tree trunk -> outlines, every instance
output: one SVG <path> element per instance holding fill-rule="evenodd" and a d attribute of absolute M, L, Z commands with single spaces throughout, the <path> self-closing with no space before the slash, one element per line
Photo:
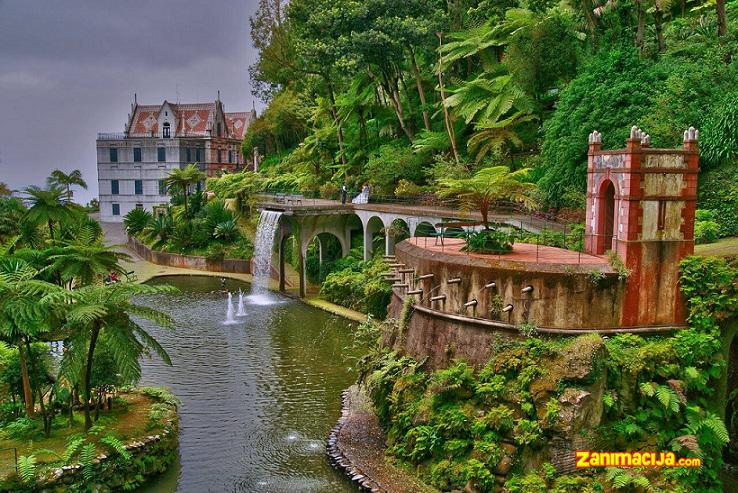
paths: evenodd
<path fill-rule="evenodd" d="M 49 230 L 50 238 L 53 244 L 55 241 L 53 229 L 53 222 L 49 219 L 47 222 Z"/>
<path fill-rule="evenodd" d="M 344 149 L 344 137 L 341 123 L 339 121 L 336 106 L 335 96 L 332 84 L 328 76 L 324 75 L 324 79 L 328 87 L 329 99 L 331 106 L 331 111 L 334 122 L 337 128 L 337 138 L 339 146 L 339 151 L 341 158 L 341 162 L 344 167 L 346 166 L 347 162 Z"/>
<path fill-rule="evenodd" d="M 489 209 L 489 202 L 486 200 L 484 200 L 479 203 L 480 208 L 480 212 L 482 217 L 483 225 L 485 230 L 489 230 L 489 223 L 488 219 Z"/>
<path fill-rule="evenodd" d="M 183 188 L 184 204 L 185 220 L 187 220 L 188 216 L 188 189 L 189 185 L 184 185 Z"/>
<path fill-rule="evenodd" d="M 663 13 L 657 5 L 654 13 L 655 27 L 656 36 L 657 40 L 658 52 L 660 53 L 666 50 L 665 42 L 663 32 Z"/>
<path fill-rule="evenodd" d="M 83 403 L 85 422 L 85 431 L 88 431 L 92 425 L 89 406 L 91 398 L 91 392 L 90 385 L 94 354 L 95 349 L 100 330 L 100 322 L 96 322 L 92 331 L 88 353 L 84 379 L 84 395 L 85 399 Z"/>
<path fill-rule="evenodd" d="M 101 389 L 98 389 L 96 402 L 95 411 L 95 416 L 94 421 L 96 422 L 99 420 L 100 410 L 102 402 L 102 394 L 100 390 Z"/>
<path fill-rule="evenodd" d="M 725 4 L 725 0 L 716 0 L 716 9 L 718 24 L 718 36 L 722 37 L 727 35 L 727 20 Z"/>
<path fill-rule="evenodd" d="M 30 418 L 34 418 L 35 411 L 33 401 L 33 397 L 27 365 L 25 352 L 23 346 L 23 341 L 21 340 L 18 344 L 20 362 L 20 366 L 23 390 L 23 395 L 26 415 Z"/>
<path fill-rule="evenodd" d="M 414 74 L 417 88 L 422 108 L 424 127 L 427 131 L 431 131 L 431 127 L 429 113 L 427 107 L 426 98 L 422 82 L 420 70 L 413 50 L 411 46 L 408 46 L 409 51 L 411 56 L 411 60 Z"/>
<path fill-rule="evenodd" d="M 636 47 L 639 49 L 639 52 L 643 57 L 645 48 L 644 40 L 645 36 L 646 12 L 643 4 L 643 0 L 639 0 L 637 4 L 637 12 L 638 16 L 637 27 L 635 42 Z"/>
<path fill-rule="evenodd" d="M 442 34 L 438 32 L 439 44 L 439 54 L 438 77 L 442 109 L 443 107 L 445 125 L 450 139 L 452 149 L 456 163 L 458 164 L 460 160 L 456 144 L 455 135 L 453 127 L 451 124 L 448 109 L 445 104 L 445 94 L 443 82 L 443 75 L 441 69 L 441 60 L 440 49 L 442 46 Z"/>
<path fill-rule="evenodd" d="M 581 7 L 584 13 L 586 21 L 587 26 L 594 46 L 597 47 L 596 28 L 596 18 L 594 15 L 592 7 L 592 2 L 589 0 L 581 0 Z"/>
<path fill-rule="evenodd" d="M 391 81 L 386 73 L 383 72 L 381 81 L 376 77 L 369 66 L 367 69 L 370 77 L 376 85 L 382 87 L 384 91 L 383 92 L 389 95 L 390 103 L 395 113 L 401 128 L 411 143 L 414 139 L 414 136 L 405 123 L 403 110 L 400 97 L 399 96 L 399 90 L 397 86 L 397 81 Z"/>

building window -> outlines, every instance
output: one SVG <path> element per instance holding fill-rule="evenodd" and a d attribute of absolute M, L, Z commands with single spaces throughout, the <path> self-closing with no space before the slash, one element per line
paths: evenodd
<path fill-rule="evenodd" d="M 157 154 L 158 162 L 165 162 L 166 160 L 166 148 L 164 147 L 158 147 L 157 150 Z"/>
<path fill-rule="evenodd" d="M 217 134 L 218 136 L 222 136 L 223 132 L 222 122 L 218 122 L 217 130 Z"/>
<path fill-rule="evenodd" d="M 141 203 L 137 203 L 135 206 L 136 209 L 143 210 L 144 208 L 143 204 Z"/>
<path fill-rule="evenodd" d="M 192 151 L 190 147 L 186 148 L 186 162 L 188 163 L 192 162 Z"/>
<path fill-rule="evenodd" d="M 119 216 L 120 214 L 120 204 L 114 203 L 112 205 L 112 215 L 115 216 Z"/>
<path fill-rule="evenodd" d="M 228 161 L 229 163 L 233 163 L 233 151 L 228 150 Z"/>
<path fill-rule="evenodd" d="M 196 148 L 195 153 L 195 160 L 198 164 L 199 163 L 202 161 L 201 158 L 201 148 Z"/>
<path fill-rule="evenodd" d="M 142 180 L 135 180 L 134 183 L 135 193 L 136 195 L 140 195 L 143 194 L 143 184 Z"/>
<path fill-rule="evenodd" d="M 660 200 L 658 203 L 658 207 L 657 230 L 662 232 L 665 228 L 666 212 L 666 201 Z"/>
<path fill-rule="evenodd" d="M 111 194 L 116 195 L 120 194 L 119 193 L 119 180 L 111 180 Z"/>
<path fill-rule="evenodd" d="M 222 162 L 222 154 L 220 149 L 218 149 L 217 152 L 217 162 L 220 163 Z"/>
<path fill-rule="evenodd" d="M 111 163 L 115 163 L 118 162 L 118 157 L 117 148 L 113 147 L 112 146 L 109 150 L 109 154 L 110 160 Z"/>
<path fill-rule="evenodd" d="M 139 147 L 134 147 L 133 150 L 133 161 L 136 162 L 141 162 L 142 160 L 142 149 Z"/>
<path fill-rule="evenodd" d="M 165 180 L 161 179 L 158 182 L 159 191 L 159 195 L 163 195 L 162 196 L 167 194 L 167 188 Z"/>
<path fill-rule="evenodd" d="M 169 138 L 171 137 L 170 130 L 170 125 L 167 121 L 163 124 L 162 133 L 163 138 Z"/>

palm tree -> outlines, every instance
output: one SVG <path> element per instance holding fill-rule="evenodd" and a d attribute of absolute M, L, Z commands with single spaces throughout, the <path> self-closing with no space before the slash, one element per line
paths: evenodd
<path fill-rule="evenodd" d="M 165 180 L 165 184 L 169 190 L 175 189 L 179 189 L 183 192 L 184 200 L 185 216 L 188 216 L 188 198 L 190 186 L 203 180 L 206 176 L 195 164 L 191 163 L 184 168 L 178 168 L 171 171 Z"/>
<path fill-rule="evenodd" d="M 27 262 L 18 258 L 3 256 L 0 260 L 0 338 L 17 347 L 19 352 L 24 400 L 26 414 L 30 417 L 34 415 L 33 394 L 27 364 L 26 346 L 29 342 L 43 333 L 50 331 L 53 327 L 52 321 L 54 308 L 54 297 L 60 300 L 66 290 L 51 283 L 37 279 L 39 272 Z M 4 246 L 2 254 L 7 254 L 8 247 Z"/>
<path fill-rule="evenodd" d="M 497 201 L 511 201 L 521 203 L 527 207 L 532 207 L 535 203 L 532 193 L 537 189 L 535 184 L 524 181 L 528 176 L 528 170 L 524 169 L 512 172 L 504 165 L 480 169 L 473 177 L 462 179 L 444 179 L 439 182 L 440 188 L 439 195 L 443 197 L 457 197 L 461 202 L 461 208 L 468 210 L 477 209 L 481 214 L 485 229 L 490 229 L 488 218 L 490 205 Z"/>
<path fill-rule="evenodd" d="M 54 241 L 54 231 L 53 227 L 56 223 L 72 221 L 78 213 L 72 206 L 66 196 L 64 190 L 56 186 L 52 186 L 47 189 L 42 189 L 36 186 L 32 186 L 25 189 L 26 199 L 30 201 L 32 205 L 26 213 L 26 219 L 36 224 L 47 224 L 52 242 Z"/>
<path fill-rule="evenodd" d="M 96 280 L 112 272 L 124 273 L 124 269 L 120 265 L 120 261 L 130 261 L 130 256 L 87 236 L 83 235 L 63 246 L 50 249 L 48 259 L 52 263 L 50 267 L 51 271 L 58 273 L 59 280 L 69 287 L 92 284 Z"/>
<path fill-rule="evenodd" d="M 150 320 L 160 326 L 170 328 L 174 323 L 171 317 L 155 309 L 135 304 L 131 301 L 134 296 L 155 294 L 177 291 L 173 286 L 154 286 L 127 282 L 111 284 L 90 284 L 66 293 L 72 301 L 66 313 L 66 321 L 72 331 L 70 360 L 67 364 L 75 365 L 81 369 L 84 398 L 85 430 L 89 430 L 92 425 L 89 406 L 91 399 L 91 377 L 95 351 L 100 335 L 104 331 L 113 349 L 112 354 L 125 377 L 140 377 L 140 369 L 139 358 L 145 351 L 152 350 L 158 354 L 166 364 L 172 365 L 169 356 L 160 344 L 130 317 L 133 316 Z"/>
<path fill-rule="evenodd" d="M 82 177 L 82 172 L 78 169 L 76 169 L 67 174 L 56 168 L 47 179 L 48 186 L 57 186 L 55 187 L 66 189 L 67 200 L 71 202 L 73 197 L 73 191 L 70 189 L 73 184 L 85 189 L 89 188 Z"/>

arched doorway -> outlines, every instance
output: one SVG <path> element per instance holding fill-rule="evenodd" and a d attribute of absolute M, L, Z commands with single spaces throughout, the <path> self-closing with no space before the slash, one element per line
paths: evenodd
<path fill-rule="evenodd" d="M 598 238 L 596 252 L 598 254 L 602 254 L 612 249 L 613 240 L 615 229 L 615 188 L 613 182 L 608 179 L 603 181 L 600 187 L 598 202 L 597 232 Z"/>

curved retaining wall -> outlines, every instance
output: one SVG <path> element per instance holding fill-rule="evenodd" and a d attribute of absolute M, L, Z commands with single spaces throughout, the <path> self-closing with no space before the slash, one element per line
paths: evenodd
<path fill-rule="evenodd" d="M 173 253 L 156 251 L 151 249 L 135 238 L 129 235 L 128 240 L 128 246 L 140 256 L 144 259 L 152 263 L 159 265 L 182 268 L 205 271 L 249 274 L 251 271 L 250 260 L 236 259 L 209 260 L 205 257 L 201 256 L 183 255 Z"/>
<path fill-rule="evenodd" d="M 618 280 L 618 275 L 607 265 L 588 265 L 541 263 L 510 261 L 493 257 L 486 258 L 449 254 L 428 250 L 403 240 L 396 247 L 396 257 L 406 268 L 415 270 L 415 276 L 432 273 L 434 278 L 416 282 L 414 287 L 424 289 L 422 305 L 442 312 L 496 321 L 506 324 L 518 325 L 529 322 L 539 327 L 570 329 L 613 328 L 620 327 L 624 289 L 624 282 Z M 492 309 L 496 300 L 498 308 L 509 304 L 513 305 L 512 311 L 492 317 Z M 429 297 L 446 294 L 444 302 L 430 302 Z M 464 307 L 464 303 L 476 299 L 478 303 L 476 307 Z M 449 284 L 447 280 L 460 277 L 461 283 Z M 528 285 L 534 288 L 529 294 L 521 292 Z M 497 283 L 494 288 L 486 289 L 485 285 L 491 282 Z"/>

